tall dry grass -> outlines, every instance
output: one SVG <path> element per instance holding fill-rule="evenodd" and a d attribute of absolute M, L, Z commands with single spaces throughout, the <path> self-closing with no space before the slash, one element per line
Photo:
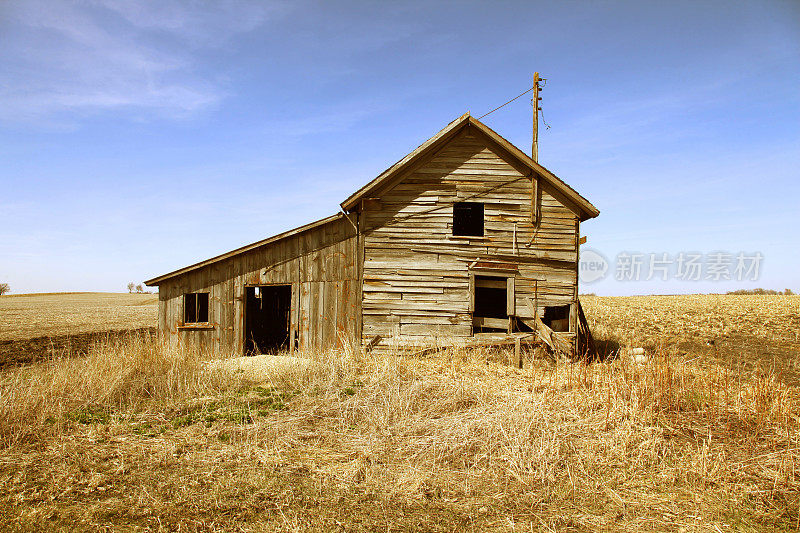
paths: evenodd
<path fill-rule="evenodd" d="M 236 385 L 230 376 L 217 372 L 209 372 L 203 363 L 208 354 L 184 352 L 175 347 L 160 344 L 153 335 L 132 335 L 125 338 L 95 343 L 85 357 L 73 354 L 66 350 L 53 355 L 48 361 L 8 371 L 0 375 L 0 444 L 7 445 L 26 439 L 35 438 L 62 429 L 64 422 L 72 418 L 84 416 L 102 416 L 102 412 L 117 411 L 121 412 L 160 408 L 201 396 L 218 393 Z"/>
<path fill-rule="evenodd" d="M 86 355 L 74 354 L 67 349 L 55 354 L 44 362 L 11 370 L 0 375 L 0 445 L 6 446 L 27 439 L 34 439 L 63 430 L 65 424 L 76 419 L 105 418 L 111 413 L 128 414 L 166 410 L 201 398 L 222 395 L 256 383 L 289 390 L 334 389 L 341 383 L 355 379 L 357 359 L 352 350 L 332 350 L 309 353 L 305 357 L 311 364 L 277 365 L 263 365 L 255 369 L 258 373 L 238 371 L 225 363 L 230 354 L 186 350 L 177 345 L 160 343 L 155 335 L 146 334 L 107 339 L 93 344 Z"/>
<path fill-rule="evenodd" d="M 554 365 L 532 360 L 523 371 L 496 362 L 504 358 L 487 350 L 451 349 L 429 358 L 410 358 L 396 354 L 363 356 L 351 350 L 308 353 L 303 364 L 265 365 L 258 376 L 241 371 L 239 366 L 207 365 L 203 359 L 217 354 L 185 354 L 146 339 L 97 345 L 85 359 L 62 358 L 5 375 L 0 383 L 0 426 L 4 445 L 12 444 L 24 460 L 41 463 L 38 451 L 25 451 L 24 443 L 38 438 L 63 439 L 93 454 L 97 442 L 73 438 L 74 414 L 94 405 L 122 414 L 152 412 L 227 396 L 237 398 L 258 379 L 263 387 L 294 392 L 286 408 L 248 422 L 220 421 L 165 430 L 158 438 L 192 454 L 151 460 L 153 444 L 135 444 L 123 422 L 116 423 L 113 440 L 148 476 L 109 474 L 113 482 L 129 487 L 121 494 L 154 493 L 154 479 L 173 488 L 151 504 L 177 529 L 187 512 L 185 507 L 168 514 L 176 490 L 199 509 L 223 500 L 240 509 L 264 505 L 250 498 L 266 490 L 279 495 L 281 512 L 262 519 L 289 520 L 299 529 L 321 527 L 326 516 L 349 527 L 406 520 L 427 506 L 452 518 L 451 527 L 463 526 L 466 515 L 477 529 L 575 529 L 656 530 L 777 527 L 791 530 L 798 521 L 800 442 L 798 435 L 800 395 L 769 372 L 745 376 L 718 365 L 699 365 L 692 358 L 657 352 L 644 365 L 622 358 L 603 363 Z M 47 503 L 47 491 L 56 495 L 87 466 L 80 462 L 52 478 L 65 480 L 46 488 L 35 506 L 69 506 L 69 502 Z M 207 467 L 230 459 L 231 476 L 220 476 L 209 486 Z M 135 503 L 122 496 L 120 502 L 103 503 L 105 512 L 121 516 Z M 383 503 L 377 506 L 362 499 L 365 493 Z M 406 509 L 387 519 L 387 509 Z"/>
<path fill-rule="evenodd" d="M 337 387 L 296 399 L 297 427 L 313 427 L 318 440 L 314 446 L 305 445 L 308 455 L 329 475 L 349 483 L 371 482 L 387 494 L 429 499 L 490 501 L 506 514 L 525 513 L 537 508 L 559 530 L 558 509 L 581 517 L 577 526 L 593 529 L 609 527 L 615 515 L 626 509 L 623 529 L 638 530 L 654 517 L 673 516 L 665 525 L 695 527 L 697 520 L 688 518 L 713 510 L 724 523 L 746 508 L 748 514 L 741 524 L 795 524 L 798 519 L 798 418 L 800 395 L 769 373 L 745 379 L 722 367 L 703 368 L 691 362 L 658 355 L 645 364 L 635 364 L 626 359 L 591 365 L 534 366 L 523 371 L 487 362 L 493 355 L 478 351 L 457 350 L 423 361 L 391 356 L 366 361 L 357 394 L 343 396 Z"/>

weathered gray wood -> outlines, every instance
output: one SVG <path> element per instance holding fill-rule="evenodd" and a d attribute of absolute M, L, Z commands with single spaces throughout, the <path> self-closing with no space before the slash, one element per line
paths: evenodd
<path fill-rule="evenodd" d="M 516 294 L 515 289 L 516 285 L 515 281 L 515 277 L 507 277 L 506 283 L 507 295 L 507 313 L 510 317 L 516 315 Z"/>
<path fill-rule="evenodd" d="M 396 326 L 380 319 L 389 314 L 398 314 L 404 320 L 409 312 L 433 325 L 432 320 L 448 320 L 455 312 L 468 316 L 474 309 L 475 278 L 468 267 L 477 257 L 499 258 L 519 265 L 521 276 L 502 275 L 494 283 L 481 281 L 507 290 L 507 310 L 512 317 L 525 308 L 517 305 L 519 299 L 534 295 L 536 279 L 548 280 L 540 286 L 541 306 L 570 304 L 577 281 L 575 266 L 578 254 L 575 240 L 576 214 L 553 195 L 552 188 L 542 185 L 536 193 L 537 202 L 531 202 L 531 177 L 510 164 L 480 137 L 458 134 L 428 161 L 380 192 L 381 211 L 364 213 L 364 325 L 390 339 Z M 484 203 L 484 238 L 456 238 L 452 234 L 452 204 L 456 201 L 479 201 Z M 400 339 L 416 342 L 427 334 L 443 335 L 448 323 L 437 323 L 437 328 L 399 326 Z M 456 323 L 450 325 L 451 336 L 472 335 Z M 492 327 L 509 328 L 509 320 L 496 323 Z M 532 223 L 535 209 L 540 209 L 538 225 Z M 463 295 L 452 291 L 460 286 Z M 470 319 L 465 323 L 470 326 L 475 323 Z"/>
<path fill-rule="evenodd" d="M 473 327 L 485 327 L 503 329 L 507 329 L 508 325 L 508 319 L 493 318 L 483 317 L 473 317 L 472 321 Z"/>
<path fill-rule="evenodd" d="M 356 231 L 344 217 L 335 217 L 327 222 L 296 232 L 289 232 L 279 240 L 267 240 L 261 246 L 247 247 L 243 251 L 195 270 L 169 278 L 160 284 L 160 328 L 165 339 L 186 345 L 241 354 L 244 348 L 244 299 L 246 286 L 266 284 L 292 284 L 289 341 L 292 348 L 296 343 L 303 349 L 334 345 L 341 336 L 356 344 L 360 326 L 360 314 L 354 307 L 360 300 Z M 178 330 L 183 311 L 182 302 L 184 292 L 208 291 L 210 295 L 210 319 L 214 327 L 206 332 Z M 352 318 L 343 319 L 348 312 Z"/>
<path fill-rule="evenodd" d="M 479 123 L 462 117 L 459 123 L 430 141 L 357 193 L 348 218 L 339 215 L 242 248 L 160 278 L 159 326 L 165 337 L 183 343 L 242 353 L 246 285 L 292 284 L 289 344 L 304 349 L 324 348 L 346 342 L 365 346 L 378 334 L 383 340 L 376 349 L 453 338 L 472 338 L 476 275 L 496 275 L 496 280 L 478 281 L 485 286 L 506 287 L 508 318 L 492 325 L 512 331 L 517 317 L 537 320 L 550 305 L 574 305 L 569 328 L 573 334 L 577 326 L 577 273 L 580 220 L 594 215 L 594 208 L 544 168 L 518 154 L 518 150 Z M 179 330 L 182 294 L 202 290 L 210 292 L 213 329 L 202 332 Z M 453 236 L 453 203 L 473 200 L 484 204 L 484 228 L 482 237 Z M 477 261 L 511 264 L 508 272 L 470 270 Z M 528 297 L 537 300 L 532 308 L 525 304 Z"/>

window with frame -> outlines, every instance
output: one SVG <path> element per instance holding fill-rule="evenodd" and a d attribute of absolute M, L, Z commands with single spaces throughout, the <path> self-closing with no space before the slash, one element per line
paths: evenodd
<path fill-rule="evenodd" d="M 570 325 L 570 315 L 571 305 L 567 304 L 568 305 L 552 306 L 545 307 L 544 315 L 542 318 L 543 323 L 550 327 L 553 331 L 560 332 L 568 332 Z"/>
<path fill-rule="evenodd" d="M 474 283 L 474 307 L 473 316 L 479 317 L 503 319 L 507 319 L 509 315 L 508 308 L 508 280 L 504 277 L 482 276 L 475 276 Z"/>
<path fill-rule="evenodd" d="M 188 293 L 184 295 L 184 324 L 209 323 L 209 293 Z"/>
<path fill-rule="evenodd" d="M 452 234 L 455 236 L 461 236 L 484 237 L 484 204 L 477 202 L 456 202 L 453 206 L 453 219 Z"/>

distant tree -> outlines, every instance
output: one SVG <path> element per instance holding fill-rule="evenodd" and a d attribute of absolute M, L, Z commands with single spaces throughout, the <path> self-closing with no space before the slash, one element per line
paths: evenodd
<path fill-rule="evenodd" d="M 725 294 L 736 295 L 783 295 L 785 294 L 789 295 L 793 294 L 792 291 L 788 289 L 784 292 L 771 289 L 755 288 L 757 289 L 741 289 L 733 291 L 728 292 Z"/>
<path fill-rule="evenodd" d="M 127 284 L 127 288 L 130 294 L 134 292 L 135 284 L 132 282 L 131 282 Z"/>
<path fill-rule="evenodd" d="M 794 292 L 790 289 L 786 288 L 784 292 L 785 295 L 794 295 Z"/>
<path fill-rule="evenodd" d="M 144 293 L 143 285 L 141 284 L 137 284 L 139 285 L 136 285 L 135 289 L 138 294 L 140 294 Z"/>
<path fill-rule="evenodd" d="M 3 295 L 9 292 L 10 292 L 10 287 L 8 283 L 0 283 L 0 295 Z"/>

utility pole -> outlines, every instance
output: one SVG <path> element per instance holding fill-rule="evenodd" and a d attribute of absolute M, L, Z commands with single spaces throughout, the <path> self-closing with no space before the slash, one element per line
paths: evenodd
<path fill-rule="evenodd" d="M 535 71 L 533 81 L 533 96 L 532 100 L 533 104 L 533 127 L 532 150 L 532 158 L 534 161 L 538 161 L 538 124 L 539 120 L 538 117 L 540 108 L 538 103 L 541 99 L 539 96 L 539 73 Z"/>
<path fill-rule="evenodd" d="M 532 160 L 538 163 L 538 141 L 539 103 L 542 97 L 539 97 L 539 84 L 540 80 L 539 73 L 535 71 L 533 81 L 533 91 L 532 95 L 533 113 Z M 537 228 L 540 216 L 539 187 L 539 181 L 538 176 L 534 172 L 531 176 L 532 185 L 531 194 L 531 221 L 534 228 Z"/>

